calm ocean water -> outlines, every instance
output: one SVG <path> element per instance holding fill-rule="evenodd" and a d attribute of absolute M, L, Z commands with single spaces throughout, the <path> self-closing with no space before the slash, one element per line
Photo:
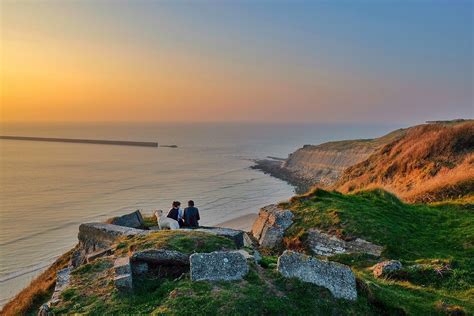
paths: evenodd
<path fill-rule="evenodd" d="M 295 192 L 288 184 L 251 169 L 252 159 L 274 156 L 285 157 L 291 152 L 305 144 L 315 144 L 331 140 L 377 137 L 397 127 L 393 126 L 367 126 L 291 124 L 209 124 L 105 123 L 96 124 L 2 124 L 1 135 L 12 135 L 150 141 L 157 141 L 161 144 L 177 144 L 178 148 L 155 148 L 0 140 L 1 167 L 0 186 L 0 297 L 2 305 L 25 286 L 57 257 L 71 248 L 77 241 L 78 225 L 83 222 L 98 221 L 138 209 L 148 213 L 157 208 L 168 209 L 172 201 L 194 199 L 201 212 L 202 224 L 211 225 L 252 213 L 257 213 L 259 208 L 267 204 L 287 199 Z"/>

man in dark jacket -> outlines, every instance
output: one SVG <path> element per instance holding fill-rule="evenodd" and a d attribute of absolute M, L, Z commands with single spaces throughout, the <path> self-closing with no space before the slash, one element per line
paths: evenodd
<path fill-rule="evenodd" d="M 184 218 L 185 226 L 193 228 L 199 227 L 199 223 L 198 222 L 200 219 L 199 211 L 198 208 L 194 207 L 194 201 L 190 200 L 188 203 L 188 207 L 184 209 Z"/>

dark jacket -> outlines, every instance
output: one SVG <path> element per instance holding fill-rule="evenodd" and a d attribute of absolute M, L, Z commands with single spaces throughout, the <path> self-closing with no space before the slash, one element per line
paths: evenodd
<path fill-rule="evenodd" d="M 184 211 L 184 218 L 185 226 L 190 227 L 199 227 L 199 223 L 198 222 L 200 219 L 198 208 L 194 207 L 186 207 Z"/>
<path fill-rule="evenodd" d="M 178 221 L 178 219 L 179 209 L 177 208 L 171 208 L 167 216 L 167 217 L 175 220 Z"/>

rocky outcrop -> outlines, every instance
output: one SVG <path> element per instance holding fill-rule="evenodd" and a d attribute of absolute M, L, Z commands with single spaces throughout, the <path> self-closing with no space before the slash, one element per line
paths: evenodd
<path fill-rule="evenodd" d="M 359 238 L 349 241 L 345 241 L 337 237 L 322 232 L 316 229 L 312 229 L 308 231 L 308 244 L 313 253 L 318 255 L 327 256 L 344 253 L 367 253 L 376 256 L 380 256 L 384 248 Z"/>
<path fill-rule="evenodd" d="M 113 218 L 110 223 L 110 224 L 127 227 L 140 229 L 144 227 L 144 221 L 140 211 L 136 210 L 135 212 L 118 217 Z"/>
<path fill-rule="evenodd" d="M 400 261 L 396 260 L 387 260 L 389 261 L 385 261 L 378 263 L 372 267 L 373 273 L 374 276 L 378 278 L 385 277 L 389 276 L 392 273 L 396 271 L 401 270 L 403 266 L 402 265 Z"/>
<path fill-rule="evenodd" d="M 325 261 L 296 252 L 286 250 L 278 259 L 277 269 L 282 275 L 288 278 L 294 277 L 306 282 L 312 283 L 327 288 L 337 298 L 342 298 L 350 300 L 357 300 L 356 282 L 354 274 L 349 267 L 335 262 Z"/>
<path fill-rule="evenodd" d="M 229 239 L 233 241 L 238 248 L 243 247 L 244 245 L 244 233 L 242 230 L 238 230 L 229 228 L 213 227 L 201 227 L 203 228 L 194 229 L 194 231 L 198 231 L 207 233 L 215 235 Z"/>
<path fill-rule="evenodd" d="M 367 159 L 372 154 L 384 145 L 403 136 L 406 130 L 400 129 L 379 138 L 371 139 L 345 140 L 325 143 L 318 145 L 306 145 L 289 155 L 287 159 L 267 159 L 256 161 L 253 168 L 257 169 L 288 182 L 296 187 L 296 193 L 301 194 L 307 192 L 313 185 L 331 186 L 338 180 L 345 169 Z"/>
<path fill-rule="evenodd" d="M 230 252 L 196 253 L 190 256 L 191 278 L 194 281 L 206 280 L 213 281 L 229 281 L 242 279 L 249 271 L 247 260 L 242 254 L 236 251 L 232 251 Z"/>
<path fill-rule="evenodd" d="M 252 235 L 258 242 L 261 247 L 272 248 L 278 246 L 281 242 L 285 231 L 293 222 L 292 220 L 293 216 L 292 212 L 288 210 L 284 210 L 275 205 L 269 205 L 264 207 L 260 210 L 259 215 L 252 228 Z"/>

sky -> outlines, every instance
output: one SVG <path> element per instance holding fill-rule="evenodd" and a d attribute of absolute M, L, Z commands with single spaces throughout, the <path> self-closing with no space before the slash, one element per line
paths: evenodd
<path fill-rule="evenodd" d="M 473 59 L 474 0 L 411 0 L 257 1 L 156 1 L 146 0 L 127 1 L 113 0 L 14 1 L 0 0 L 1 45 L 0 50 L 1 122 L 72 121 L 185 121 L 196 122 L 219 121 L 284 122 L 342 122 L 365 123 L 370 122 L 411 123 L 430 120 L 474 117 Z"/>

